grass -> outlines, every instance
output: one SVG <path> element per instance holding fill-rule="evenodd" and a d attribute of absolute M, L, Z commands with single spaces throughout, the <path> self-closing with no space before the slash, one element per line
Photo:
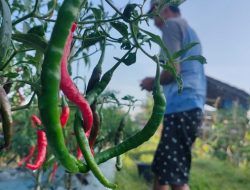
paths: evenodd
<path fill-rule="evenodd" d="M 192 190 L 219 190 L 223 189 L 230 190 L 246 190 L 250 189 L 250 172 L 231 165 L 229 162 L 225 161 L 220 161 L 216 159 L 195 159 L 193 163 L 193 165 L 191 173 L 191 178 L 190 185 Z"/>
<path fill-rule="evenodd" d="M 217 159 L 213 158 L 194 158 L 193 162 L 190 179 L 190 186 L 192 190 L 220 190 L 224 189 L 229 190 L 246 190 L 250 189 L 250 172 L 234 166 L 226 161 L 221 161 Z M 121 171 L 116 173 L 116 181 L 119 185 L 118 190 L 152 190 L 152 183 L 146 182 L 143 178 L 138 175 L 137 169 L 136 162 L 141 161 L 147 163 L 151 163 L 153 156 L 153 152 L 156 148 L 158 142 L 159 136 L 159 131 L 157 135 L 156 135 L 146 143 L 138 148 L 129 152 L 123 156 L 123 167 Z"/>

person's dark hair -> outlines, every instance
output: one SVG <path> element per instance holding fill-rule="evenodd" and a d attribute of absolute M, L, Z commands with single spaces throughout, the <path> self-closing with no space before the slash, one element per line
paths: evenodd
<path fill-rule="evenodd" d="M 180 14 L 180 10 L 178 6 L 174 6 L 170 5 L 169 8 L 173 13 L 175 13 Z"/>

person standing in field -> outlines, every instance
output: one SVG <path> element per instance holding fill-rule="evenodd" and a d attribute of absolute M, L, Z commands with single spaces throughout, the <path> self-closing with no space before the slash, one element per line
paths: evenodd
<path fill-rule="evenodd" d="M 183 82 L 183 90 L 179 95 L 178 90 L 178 86 L 172 74 L 167 71 L 162 71 L 161 76 L 161 82 L 167 102 L 164 120 L 164 125 L 160 141 L 153 160 L 152 169 L 155 175 L 154 190 L 168 190 L 170 187 L 174 190 L 189 190 L 188 182 L 191 165 L 191 151 L 192 145 L 196 139 L 198 130 L 201 125 L 206 95 L 206 79 L 203 65 L 197 61 L 186 61 L 175 65 L 177 72 L 181 75 Z M 173 53 L 181 49 L 188 44 L 195 42 L 199 43 L 181 57 L 182 58 L 194 55 L 201 55 L 202 53 L 200 42 L 195 32 L 181 16 L 180 10 L 178 6 L 169 4 L 164 4 L 160 11 L 159 16 L 154 16 L 154 23 L 162 32 L 162 38 L 170 53 Z M 152 90 L 154 78 L 150 77 L 147 77 L 141 81 L 141 88 L 150 91 Z M 162 2 L 160 0 L 151 0 L 151 12 Z M 162 61 L 167 62 L 161 50 L 161 55 Z"/>

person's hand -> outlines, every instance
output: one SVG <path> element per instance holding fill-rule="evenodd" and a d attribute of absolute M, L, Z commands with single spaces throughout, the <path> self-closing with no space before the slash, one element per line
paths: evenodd
<path fill-rule="evenodd" d="M 154 78 L 152 77 L 147 77 L 143 79 L 140 85 L 142 90 L 144 90 L 144 89 L 148 91 L 152 91 L 153 90 Z"/>

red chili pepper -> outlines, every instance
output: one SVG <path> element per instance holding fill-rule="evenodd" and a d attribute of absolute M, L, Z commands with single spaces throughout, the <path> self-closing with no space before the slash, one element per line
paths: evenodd
<path fill-rule="evenodd" d="M 91 130 L 93 122 L 93 117 L 91 109 L 87 101 L 80 93 L 71 79 L 67 69 L 68 57 L 70 53 L 71 42 L 72 42 L 73 37 L 73 33 L 76 29 L 77 26 L 76 23 L 72 23 L 71 31 L 68 36 L 65 46 L 63 56 L 61 60 L 61 76 L 60 87 L 61 89 L 70 101 L 77 105 L 81 111 L 84 121 L 84 128 L 87 137 L 89 137 Z"/>
<path fill-rule="evenodd" d="M 18 162 L 17 166 L 19 167 L 24 164 L 24 163 L 29 162 L 33 155 L 35 151 L 35 146 L 33 146 L 35 145 L 31 146 L 29 152 L 27 156 L 22 159 L 22 160 Z"/>
<path fill-rule="evenodd" d="M 77 159 L 80 160 L 83 158 L 83 155 L 79 146 L 78 144 L 77 147 Z M 91 146 L 90 148 L 91 152 L 94 157 L 94 153 L 95 154 L 93 149 L 92 148 Z"/>
<path fill-rule="evenodd" d="M 40 126 L 42 125 L 42 123 L 40 119 L 35 115 L 33 115 L 31 116 L 32 124 L 32 125 L 35 129 L 37 125 Z"/>
<path fill-rule="evenodd" d="M 44 162 L 46 158 L 47 142 L 46 133 L 42 130 L 37 130 L 37 148 L 38 146 L 37 156 L 34 164 L 27 163 L 26 166 L 28 168 L 32 170 L 36 170 L 40 168 Z"/>
<path fill-rule="evenodd" d="M 60 121 L 62 128 L 64 128 L 69 118 L 70 110 L 64 96 L 62 98 L 62 111 L 60 117 Z"/>
<path fill-rule="evenodd" d="M 39 169 L 45 160 L 46 159 L 47 141 L 46 134 L 43 130 L 39 129 L 37 131 L 37 148 L 38 146 L 37 156 L 34 164 L 27 163 L 26 166 L 28 168 L 32 170 L 34 170 Z M 34 126 L 42 124 L 40 119 L 36 116 L 34 115 L 33 114 L 31 118 Z"/>
<path fill-rule="evenodd" d="M 77 159 L 80 160 L 83 158 L 83 155 L 80 149 L 79 145 L 77 145 Z"/>

